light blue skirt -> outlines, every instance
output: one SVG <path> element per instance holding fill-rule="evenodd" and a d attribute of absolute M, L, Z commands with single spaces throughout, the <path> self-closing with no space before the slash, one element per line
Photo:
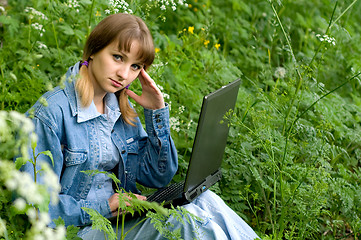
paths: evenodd
<path fill-rule="evenodd" d="M 189 212 L 200 218 L 200 220 L 195 219 L 191 219 L 189 224 L 185 219 L 184 224 L 171 216 L 167 221 L 173 225 L 172 230 L 180 229 L 182 238 L 186 240 L 191 239 L 202 239 L 211 240 L 209 239 L 226 240 L 230 239 L 237 240 L 242 240 L 255 239 L 259 238 L 250 226 L 231 209 L 227 206 L 221 198 L 211 191 L 207 190 L 191 203 L 183 206 Z M 151 222 L 151 219 L 146 219 L 128 233 L 125 239 L 132 239 L 151 240 L 166 239 L 156 230 Z M 93 230 L 91 226 L 88 226 L 79 231 L 78 236 L 85 240 L 101 240 L 105 239 L 103 231 Z M 124 233 L 131 229 L 135 224 L 143 219 L 143 217 L 138 217 L 126 221 Z"/>

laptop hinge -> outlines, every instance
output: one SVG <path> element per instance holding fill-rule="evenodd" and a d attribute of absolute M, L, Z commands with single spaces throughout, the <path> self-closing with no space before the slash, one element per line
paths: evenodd
<path fill-rule="evenodd" d="M 222 176 L 222 173 L 220 169 L 218 169 L 215 173 L 209 176 L 200 184 L 192 190 L 185 192 L 184 195 L 187 201 L 190 202 L 194 200 L 194 199 L 202 193 L 204 192 L 210 187 L 220 180 Z"/>

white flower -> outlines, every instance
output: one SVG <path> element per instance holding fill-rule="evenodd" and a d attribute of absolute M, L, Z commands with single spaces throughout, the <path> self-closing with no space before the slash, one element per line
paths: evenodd
<path fill-rule="evenodd" d="M 26 201 L 22 198 L 17 198 L 14 202 L 13 204 L 15 208 L 19 210 L 19 211 L 23 211 L 25 209 L 26 205 Z"/>
<path fill-rule="evenodd" d="M 48 20 L 48 19 L 45 14 L 42 13 L 31 7 L 26 7 L 25 12 L 28 13 L 29 13 L 29 18 L 32 19 L 36 16 L 37 17 L 38 17 L 43 20 Z"/>
<path fill-rule="evenodd" d="M 33 240 L 46 240 L 45 237 L 40 234 L 36 234 L 33 238 Z"/>
<path fill-rule="evenodd" d="M 179 118 L 174 117 L 170 117 L 169 121 L 170 125 L 170 127 L 174 130 L 178 132 L 180 131 L 180 123 Z"/>
<path fill-rule="evenodd" d="M 46 181 L 45 183 L 49 193 L 50 193 L 51 199 L 51 203 L 53 204 L 57 204 L 59 200 L 58 197 L 58 195 L 61 189 L 61 186 L 59 182 L 58 177 L 46 162 L 41 165 L 41 169 L 43 170 L 44 174 L 44 179 L 46 179 Z"/>
<path fill-rule="evenodd" d="M 0 11 L 4 12 L 5 10 L 5 8 L 1 6 L 0 7 Z"/>
<path fill-rule="evenodd" d="M 27 215 L 31 220 L 35 220 L 36 218 L 36 210 L 33 208 L 29 208 L 27 211 Z"/>
<path fill-rule="evenodd" d="M 166 99 L 170 99 L 170 95 L 166 93 L 162 93 L 164 98 Z"/>
<path fill-rule="evenodd" d="M 329 36 L 325 34 L 321 36 L 320 34 L 316 34 L 316 37 L 322 42 L 324 42 L 334 45 L 336 44 L 336 42 L 335 38 Z"/>
<path fill-rule="evenodd" d="M 184 112 L 185 108 L 185 106 L 181 106 L 178 108 L 179 114 L 182 114 Z"/>
<path fill-rule="evenodd" d="M 166 9 L 165 5 L 163 5 L 159 8 L 162 10 L 166 10 Z"/>
<path fill-rule="evenodd" d="M 15 179 L 11 178 L 9 180 L 8 178 L 5 182 L 5 186 L 11 191 L 13 191 L 17 189 L 18 185 L 17 181 Z"/>
<path fill-rule="evenodd" d="M 24 133 L 29 133 L 34 131 L 35 128 L 33 123 L 30 119 L 26 118 L 24 117 L 26 116 L 22 116 L 25 118 L 23 118 L 22 127 L 22 131 L 26 132 Z"/>
<path fill-rule="evenodd" d="M 285 77 L 286 73 L 286 69 L 282 67 L 277 67 L 275 71 L 274 76 L 277 78 L 283 79 Z"/>
<path fill-rule="evenodd" d="M 1 216 L 0 219 L 0 236 L 4 236 L 4 234 L 6 231 L 6 225 L 5 221 L 1 219 Z"/>
<path fill-rule="evenodd" d="M 189 120 L 191 121 L 187 124 L 187 129 L 191 129 L 190 128 L 193 123 L 193 120 Z"/>

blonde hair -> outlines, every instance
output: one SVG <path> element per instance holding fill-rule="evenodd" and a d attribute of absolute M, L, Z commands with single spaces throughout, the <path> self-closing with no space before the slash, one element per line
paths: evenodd
<path fill-rule="evenodd" d="M 143 20 L 136 16 L 122 13 L 111 15 L 101 21 L 93 30 L 89 36 L 85 45 L 82 61 L 90 61 L 90 56 L 100 51 L 113 42 L 117 42 L 119 50 L 122 51 L 129 52 L 132 44 L 134 41 L 138 41 L 140 47 L 137 54 L 138 59 L 143 63 L 146 69 L 153 63 L 155 55 L 153 39 L 149 30 Z M 76 89 L 81 99 L 82 105 L 86 107 L 90 105 L 94 97 L 94 89 L 88 75 L 88 68 L 84 65 L 82 65 L 79 72 L 79 77 L 76 83 Z M 123 89 L 115 93 L 118 99 L 120 111 L 125 122 L 134 126 L 135 119 L 137 115 L 134 109 L 129 105 L 128 96 Z"/>

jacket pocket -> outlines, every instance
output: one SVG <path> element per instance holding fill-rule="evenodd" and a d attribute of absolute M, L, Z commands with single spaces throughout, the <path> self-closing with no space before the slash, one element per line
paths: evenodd
<path fill-rule="evenodd" d="M 83 163 L 85 162 L 87 158 L 87 154 L 86 151 L 81 151 L 77 150 L 77 151 L 66 149 L 64 149 L 65 164 L 67 167 Z"/>
<path fill-rule="evenodd" d="M 133 138 L 131 138 L 127 140 L 127 153 L 130 154 L 138 154 L 139 149 L 139 145 L 138 141 L 133 140 Z M 134 141 L 131 141 L 132 140 Z"/>
<path fill-rule="evenodd" d="M 84 174 L 78 174 L 85 168 L 84 165 L 87 159 L 87 155 L 88 155 L 86 151 L 81 151 L 77 150 L 77 151 L 66 149 L 63 150 L 64 158 L 64 163 L 65 167 L 64 167 L 60 181 L 62 186 L 61 193 L 63 193 L 67 194 L 71 188 L 78 188 L 80 183 L 84 182 Z"/>

